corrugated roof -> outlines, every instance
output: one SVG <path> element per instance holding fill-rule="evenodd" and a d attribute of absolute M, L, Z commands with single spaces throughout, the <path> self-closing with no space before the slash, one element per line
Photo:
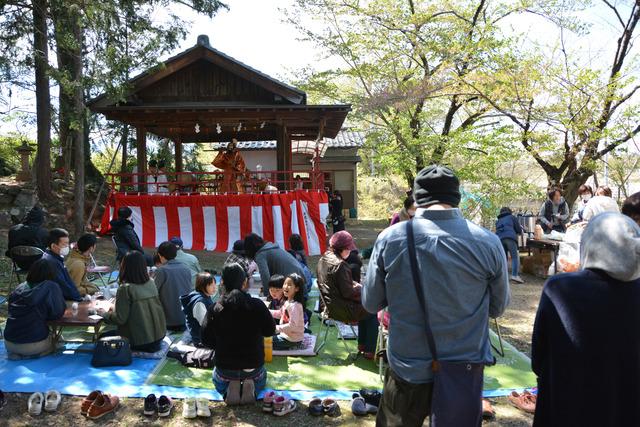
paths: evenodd
<path fill-rule="evenodd" d="M 364 145 L 364 133 L 348 129 L 343 129 L 337 134 L 336 138 L 324 138 L 319 147 L 322 152 L 321 155 L 322 157 L 327 148 L 335 148 L 342 149 L 359 148 Z M 276 141 L 239 141 L 237 147 L 241 150 L 276 150 Z M 292 140 L 292 152 L 299 153 L 314 154 L 316 141 L 300 140 Z M 218 150 L 226 147 L 228 142 L 222 143 L 210 143 L 211 149 Z"/>

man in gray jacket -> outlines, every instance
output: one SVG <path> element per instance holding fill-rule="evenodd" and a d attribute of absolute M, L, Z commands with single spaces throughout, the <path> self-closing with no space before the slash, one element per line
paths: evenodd
<path fill-rule="evenodd" d="M 264 241 L 261 237 L 253 233 L 246 236 L 244 242 L 244 249 L 247 257 L 254 260 L 258 268 L 261 279 L 263 294 L 264 296 L 268 291 L 266 287 L 271 276 L 275 274 L 286 276 L 293 273 L 298 273 L 301 277 L 305 277 L 303 269 L 297 259 L 292 255 L 274 243 Z"/>
<path fill-rule="evenodd" d="M 414 221 L 415 243 L 424 294 L 440 360 L 483 362 L 492 363 L 489 338 L 488 319 L 502 315 L 509 301 L 508 275 L 505 257 L 500 241 L 493 233 L 464 219 L 458 207 L 461 198 L 458 179 L 449 168 L 433 165 L 422 170 L 414 181 L 414 197 L 418 207 Z M 362 294 L 363 307 L 373 313 L 388 306 L 390 316 L 389 335 L 387 350 L 390 367 L 386 373 L 383 398 L 378 413 L 377 426 L 420 426 L 430 413 L 433 384 L 432 359 L 425 332 L 425 316 L 417 299 L 407 247 L 406 223 L 400 223 L 383 230 L 375 243 Z"/>
<path fill-rule="evenodd" d="M 167 241 L 160 244 L 157 251 L 162 264 L 157 270 L 155 274 L 154 279 L 164 311 L 166 319 L 167 329 L 173 331 L 185 331 L 185 318 L 179 298 L 183 295 L 189 294 L 194 289 L 189 268 L 175 259 L 177 254 L 177 248 L 175 244 Z"/>

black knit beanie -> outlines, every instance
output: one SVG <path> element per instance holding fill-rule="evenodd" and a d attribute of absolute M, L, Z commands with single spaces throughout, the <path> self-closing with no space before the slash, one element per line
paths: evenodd
<path fill-rule="evenodd" d="M 424 207 L 439 203 L 451 205 L 452 207 L 456 207 L 460 204 L 461 196 L 459 189 L 459 181 L 452 170 L 447 167 L 439 165 L 431 165 L 420 171 L 414 181 L 414 198 L 417 206 Z"/>

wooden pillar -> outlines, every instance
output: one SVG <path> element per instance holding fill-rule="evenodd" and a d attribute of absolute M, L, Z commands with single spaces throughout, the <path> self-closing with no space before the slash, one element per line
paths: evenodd
<path fill-rule="evenodd" d="M 183 172 L 183 151 L 182 142 L 178 139 L 177 138 L 174 142 L 175 154 L 175 168 L 176 172 Z"/>
<path fill-rule="evenodd" d="M 137 148 L 137 165 L 138 173 L 146 173 L 147 169 L 147 161 L 146 138 L 146 130 L 144 126 L 139 126 L 136 128 Z M 138 176 L 139 191 L 146 193 L 147 190 L 146 185 L 146 176 Z"/>
<path fill-rule="evenodd" d="M 291 162 L 292 156 L 292 148 L 291 139 L 286 127 L 284 124 L 278 124 L 276 130 L 277 152 L 276 151 L 277 159 L 277 170 L 284 173 L 278 174 L 278 179 L 280 182 L 278 188 L 282 190 L 289 190 L 290 186 L 288 181 L 291 180 L 290 174 L 283 172 L 287 171 L 291 171 L 292 166 Z"/>

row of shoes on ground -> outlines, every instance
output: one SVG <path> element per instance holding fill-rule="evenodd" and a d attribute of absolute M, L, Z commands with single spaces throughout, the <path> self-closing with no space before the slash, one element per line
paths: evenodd
<path fill-rule="evenodd" d="M 290 399 L 283 395 L 279 395 L 272 391 L 270 391 L 264 394 L 262 408 L 264 413 L 271 413 L 276 416 L 283 416 L 289 414 L 297 409 L 297 404 L 295 400 Z"/>
<path fill-rule="evenodd" d="M 104 393 L 98 390 L 93 390 L 81 403 L 81 414 L 90 419 L 98 419 L 108 414 L 114 412 L 118 407 L 120 402 L 119 397 Z"/>
<path fill-rule="evenodd" d="M 158 399 L 155 394 L 149 394 L 145 399 L 143 412 L 145 416 L 152 416 L 157 414 L 160 417 L 170 417 L 174 404 L 170 397 L 163 395 L 161 395 Z M 210 417 L 211 413 L 208 400 L 204 398 L 185 398 L 183 401 L 183 409 L 182 414 L 184 418 L 191 419 L 198 417 Z"/>
<path fill-rule="evenodd" d="M 47 412 L 53 412 L 57 410 L 61 402 L 62 398 L 61 394 L 55 390 L 49 390 L 44 395 L 39 392 L 33 393 L 29 398 L 27 403 L 28 407 L 28 413 L 33 416 L 37 416 L 41 414 L 43 409 Z"/>

